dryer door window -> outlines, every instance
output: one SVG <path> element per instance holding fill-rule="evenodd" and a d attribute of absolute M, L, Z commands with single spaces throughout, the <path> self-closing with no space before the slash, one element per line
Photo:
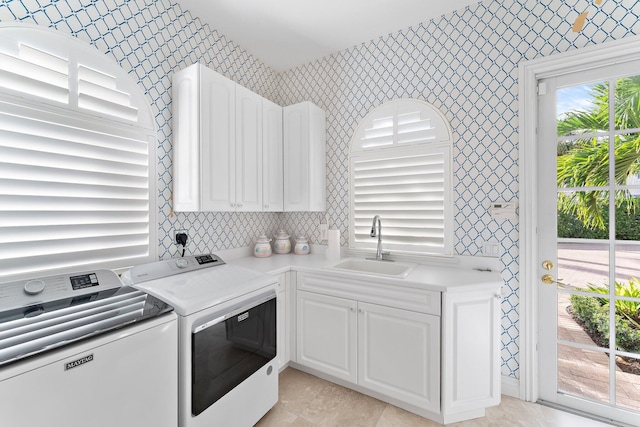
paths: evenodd
<path fill-rule="evenodd" d="M 250 304 L 234 309 L 230 309 L 229 314 L 214 315 L 195 326 L 192 335 L 192 413 L 195 417 L 202 412 L 273 359 L 276 355 L 276 296 L 272 293 L 266 301 Z"/>

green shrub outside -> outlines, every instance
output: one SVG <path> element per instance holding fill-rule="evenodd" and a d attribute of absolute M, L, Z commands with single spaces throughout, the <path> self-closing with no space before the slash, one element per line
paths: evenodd
<path fill-rule="evenodd" d="M 558 211 L 557 221 L 558 235 L 559 238 L 607 239 L 608 239 L 608 229 L 592 229 L 585 227 L 582 221 L 575 216 L 564 212 Z M 616 240 L 640 240 L 640 212 L 629 212 L 626 206 L 616 207 Z M 603 213 L 604 224 L 608 224 L 609 215 L 607 207 Z"/>
<path fill-rule="evenodd" d="M 575 315 L 583 322 L 586 329 L 597 336 L 606 343 L 609 341 L 609 299 L 597 297 L 572 294 L 570 299 Z M 640 302 L 634 301 L 616 300 L 616 307 L 615 323 L 616 331 L 616 349 L 634 353 L 640 353 Z M 640 280 L 631 277 L 628 284 L 615 282 L 616 295 L 640 298 Z M 609 295 L 609 286 L 596 286 L 590 285 L 588 291 Z"/>

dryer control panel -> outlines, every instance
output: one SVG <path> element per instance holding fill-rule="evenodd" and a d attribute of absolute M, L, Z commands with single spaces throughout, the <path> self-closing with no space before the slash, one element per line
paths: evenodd
<path fill-rule="evenodd" d="M 215 254 L 202 254 L 200 255 L 192 255 L 173 259 L 163 260 L 156 262 L 139 265 L 126 272 L 122 277 L 123 282 L 130 285 L 149 281 L 182 273 L 223 265 L 226 263 Z"/>

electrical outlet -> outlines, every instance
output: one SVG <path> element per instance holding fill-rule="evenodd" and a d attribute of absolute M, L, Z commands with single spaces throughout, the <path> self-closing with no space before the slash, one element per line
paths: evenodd
<path fill-rule="evenodd" d="M 186 230 L 180 229 L 176 229 L 174 235 L 174 243 L 178 245 L 181 245 L 178 236 L 182 234 L 186 235 L 188 242 L 188 234 Z"/>
<path fill-rule="evenodd" d="M 320 241 L 326 241 L 328 238 L 328 224 L 326 223 L 321 223 L 320 226 Z"/>

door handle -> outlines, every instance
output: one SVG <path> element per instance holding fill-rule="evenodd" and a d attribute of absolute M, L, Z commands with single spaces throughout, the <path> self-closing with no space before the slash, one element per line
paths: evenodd
<path fill-rule="evenodd" d="M 541 280 L 544 284 L 549 285 L 553 284 L 555 281 L 553 276 L 549 274 L 546 274 L 541 277 Z"/>
<path fill-rule="evenodd" d="M 576 287 L 562 282 L 563 279 L 561 279 L 555 280 L 553 276 L 549 274 L 545 274 L 541 277 L 541 281 L 545 284 L 548 285 L 554 284 L 554 283 L 565 288 L 570 288 L 577 289 Z"/>

